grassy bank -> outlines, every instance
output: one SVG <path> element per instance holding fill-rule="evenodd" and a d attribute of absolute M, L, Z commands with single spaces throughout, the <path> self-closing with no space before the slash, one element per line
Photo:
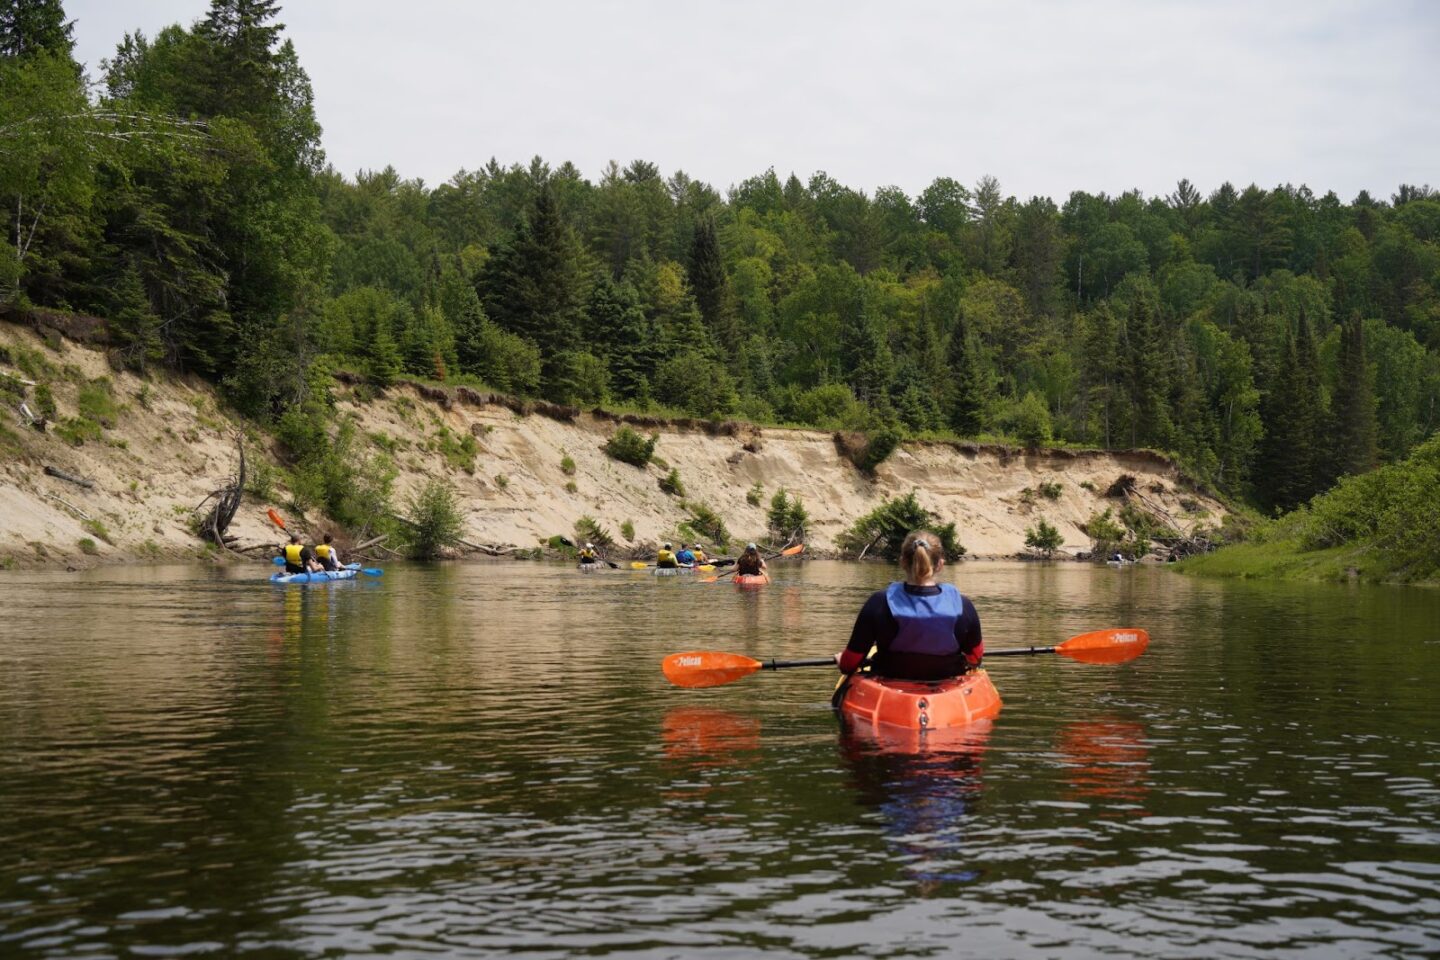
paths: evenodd
<path fill-rule="evenodd" d="M 1176 568 L 1182 573 L 1221 578 L 1332 581 L 1366 576 L 1368 551 L 1354 547 L 1337 547 L 1306 552 L 1298 540 L 1278 540 L 1259 543 L 1242 543 L 1223 548 L 1213 553 L 1196 556 L 1179 563 Z"/>
<path fill-rule="evenodd" d="M 1407 460 L 1342 480 L 1331 490 L 1285 516 L 1262 525 L 1250 542 L 1227 547 L 1213 554 L 1188 560 L 1180 566 L 1183 572 L 1211 576 L 1321 580 L 1353 578 L 1384 582 L 1440 583 L 1440 436 L 1419 445 Z"/>

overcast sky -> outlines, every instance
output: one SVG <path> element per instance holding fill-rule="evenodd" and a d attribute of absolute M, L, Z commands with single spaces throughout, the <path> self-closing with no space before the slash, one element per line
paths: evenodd
<path fill-rule="evenodd" d="M 290 0 L 280 16 L 313 83 L 327 158 L 345 174 L 389 165 L 433 185 L 493 157 L 506 164 L 541 155 L 553 165 L 568 159 L 594 180 L 608 160 L 646 159 L 724 188 L 773 165 L 781 176 L 824 170 L 844 184 L 866 190 L 894 183 L 913 195 L 939 175 L 972 184 L 987 172 L 999 178 L 1007 194 L 1064 198 L 1071 190 L 1165 194 L 1184 176 L 1208 193 L 1221 183 L 1304 184 L 1351 199 L 1361 187 L 1387 198 L 1400 182 L 1440 184 L 1440 3 L 1427 0 L 1131 0 L 1075 2 L 729 0 L 705 5 L 680 2 L 383 0 Z M 76 26 L 77 54 L 94 76 L 123 34 L 203 17 L 208 0 L 65 0 Z"/>

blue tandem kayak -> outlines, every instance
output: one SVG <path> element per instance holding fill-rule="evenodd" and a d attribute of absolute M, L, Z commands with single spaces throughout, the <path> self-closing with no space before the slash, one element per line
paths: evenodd
<path fill-rule="evenodd" d="M 272 575 L 268 580 L 273 583 L 286 584 L 322 583 L 354 579 L 360 571 L 360 565 L 356 562 L 336 571 L 312 572 L 289 574 L 278 572 Z"/>

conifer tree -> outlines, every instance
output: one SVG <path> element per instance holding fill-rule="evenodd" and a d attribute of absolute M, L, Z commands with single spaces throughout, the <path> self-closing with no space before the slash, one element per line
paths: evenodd
<path fill-rule="evenodd" d="M 961 436 L 976 436 L 987 427 L 986 413 L 992 394 L 990 374 L 984 362 L 983 351 L 978 338 L 968 332 L 962 317 L 957 322 L 951 334 L 947 356 L 947 363 L 952 377 L 948 394 L 948 419 L 951 429 Z"/>
<path fill-rule="evenodd" d="M 1318 490 L 1317 452 L 1318 431 L 1322 418 L 1317 356 L 1307 317 L 1302 314 L 1296 329 L 1286 331 L 1283 351 L 1262 406 L 1265 434 L 1262 442 L 1255 473 L 1256 492 L 1262 502 L 1286 512 L 1310 499 Z"/>
<path fill-rule="evenodd" d="M 586 339 L 591 349 L 609 364 L 611 392 L 622 399 L 649 402 L 651 383 L 657 362 L 654 329 L 641 306 L 634 288 L 628 283 L 616 283 L 606 275 L 596 284 L 587 306 Z"/>
<path fill-rule="evenodd" d="M 0 56 L 16 57 L 32 55 L 42 50 L 68 58 L 72 54 L 74 43 L 73 37 L 74 21 L 67 21 L 61 0 L 3 0 L 0 4 Z"/>
<path fill-rule="evenodd" d="M 1142 294 L 1133 298 L 1125 329 L 1127 361 L 1125 376 L 1133 413 L 1130 440 L 1133 446 L 1154 446 L 1163 448 L 1169 445 L 1171 428 L 1166 392 L 1166 382 L 1170 366 L 1167 362 L 1159 322 L 1149 297 Z"/>
<path fill-rule="evenodd" d="M 1336 386 L 1332 404 L 1333 420 L 1329 440 L 1325 447 L 1333 451 L 1332 474 L 1336 477 L 1367 472 L 1375 466 L 1378 459 L 1378 434 L 1374 377 L 1367 359 L 1363 323 L 1358 314 L 1354 314 L 1341 325 Z"/>
<path fill-rule="evenodd" d="M 562 375 L 557 357 L 577 344 L 587 283 L 583 250 L 571 227 L 563 220 L 548 184 L 539 190 L 527 221 L 522 223 L 512 243 L 496 251 L 486 265 L 480 281 L 480 291 L 486 314 L 502 327 L 539 347 L 542 360 L 542 386 Z"/>
<path fill-rule="evenodd" d="M 888 403 L 888 393 L 893 377 L 893 357 L 881 321 L 861 302 L 849 317 L 842 318 L 840 349 L 840 360 L 844 376 L 859 400 L 866 405 L 875 406 Z"/>
<path fill-rule="evenodd" d="M 709 217 L 703 217 L 696 222 L 690 253 L 688 276 L 691 290 L 702 318 L 725 356 L 733 359 L 738 353 L 739 347 L 734 315 L 729 299 L 729 291 L 714 221 Z"/>

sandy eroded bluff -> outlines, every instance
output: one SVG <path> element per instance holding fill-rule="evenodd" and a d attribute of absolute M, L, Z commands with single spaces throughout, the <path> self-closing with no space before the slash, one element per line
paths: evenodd
<path fill-rule="evenodd" d="M 1089 548 L 1080 526 L 1093 513 L 1118 504 L 1103 493 L 1122 473 L 1135 476 L 1139 492 L 1182 524 L 1217 523 L 1225 508 L 1188 488 L 1175 464 L 1150 452 L 1050 451 L 1027 453 L 1002 447 L 924 442 L 906 443 L 869 478 L 842 456 L 832 434 L 825 431 L 667 422 L 637 424 L 642 432 L 660 434 L 655 455 L 680 472 L 689 500 L 706 504 L 722 517 L 734 538 L 760 535 L 770 496 L 781 487 L 801 497 L 811 519 L 807 540 L 817 550 L 829 549 L 840 531 L 883 499 L 915 490 L 922 504 L 955 524 L 971 556 L 1011 555 L 1024 550 L 1025 529 L 1042 516 L 1060 530 L 1070 553 Z M 78 565 L 129 558 L 160 559 L 206 555 L 188 527 L 190 511 L 234 469 L 234 433 L 244 425 L 221 407 L 208 383 L 158 374 L 147 379 L 111 369 L 103 353 L 51 334 L 48 343 L 33 330 L 0 321 L 0 342 L 14 358 L 25 350 L 47 362 L 59 420 L 74 416 L 81 384 L 108 377 L 119 413 L 100 437 L 75 446 L 51 430 L 43 434 L 20 425 L 10 397 L 0 429 L 0 557 L 10 564 L 59 561 Z M 367 441 L 388 447 L 399 468 L 396 504 L 432 476 L 445 475 L 459 492 L 466 514 L 466 539 L 479 543 L 530 546 L 555 533 L 570 533 L 577 517 L 590 514 L 616 535 L 623 521 L 632 522 L 636 541 L 667 538 L 688 514 L 657 482 L 667 471 L 656 465 L 641 469 L 607 458 L 601 446 L 619 424 L 612 416 L 581 412 L 572 419 L 521 413 L 472 390 L 445 391 L 401 385 L 363 403 L 349 387 L 339 388 L 339 410 L 356 417 Z M 231 528 L 240 545 L 276 542 L 261 504 L 248 498 Z M 472 472 L 456 467 L 437 448 L 442 427 L 453 437 L 474 436 L 479 445 Z M 269 441 L 250 426 L 249 456 L 270 458 Z M 46 465 L 94 481 L 89 489 L 44 473 Z M 1033 494 L 1047 481 L 1061 486 L 1057 500 Z M 758 483 L 764 492 L 760 507 L 747 503 L 747 493 Z M 0 372 L 31 379 L 11 363 L 0 363 Z M 566 455 L 576 464 L 573 476 L 560 469 Z M 82 553 L 81 540 L 93 541 L 92 554 Z M 323 518 L 311 516 L 313 530 L 323 526 Z"/>

